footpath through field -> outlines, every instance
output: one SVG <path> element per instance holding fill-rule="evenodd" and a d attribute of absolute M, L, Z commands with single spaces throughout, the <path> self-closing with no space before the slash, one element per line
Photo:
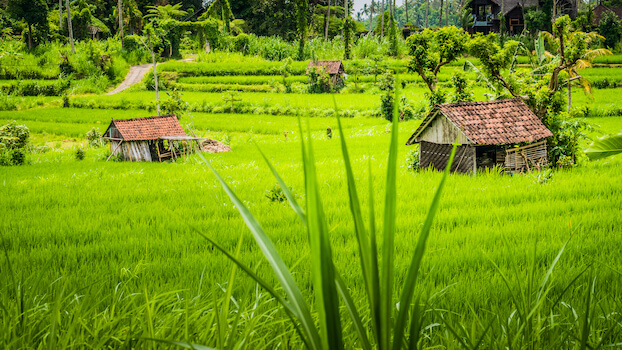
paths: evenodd
<path fill-rule="evenodd" d="M 152 64 L 141 64 L 143 65 L 131 66 L 130 69 L 123 82 L 113 90 L 107 93 L 106 95 L 111 95 L 119 93 L 140 82 L 152 66 Z M 196 55 L 192 55 L 189 57 L 179 61 L 186 62 L 190 62 L 195 61 Z"/>

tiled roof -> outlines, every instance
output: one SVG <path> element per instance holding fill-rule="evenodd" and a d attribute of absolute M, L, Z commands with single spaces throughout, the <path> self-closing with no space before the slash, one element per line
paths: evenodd
<path fill-rule="evenodd" d="M 449 119 L 473 144 L 480 145 L 512 144 L 523 142 L 531 142 L 552 136 L 552 134 L 534 113 L 519 99 L 508 99 L 504 100 L 475 102 L 465 102 L 450 104 L 440 104 L 434 108 L 411 137 L 407 144 L 413 144 L 424 129 L 431 124 L 431 119 L 438 115 L 437 111 Z"/>
<path fill-rule="evenodd" d="M 181 126 L 176 116 L 172 115 L 167 115 L 163 116 L 156 116 L 144 118 L 125 119 L 113 120 L 110 124 L 115 126 L 125 141 L 148 140 L 153 140 L 163 136 L 187 136 L 187 135 Z"/>
<path fill-rule="evenodd" d="M 341 61 L 310 61 L 308 65 L 308 68 L 315 67 L 325 67 L 329 75 L 337 74 L 345 72 Z"/>

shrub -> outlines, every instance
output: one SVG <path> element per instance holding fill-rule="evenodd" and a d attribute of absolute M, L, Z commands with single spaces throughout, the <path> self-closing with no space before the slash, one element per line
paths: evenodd
<path fill-rule="evenodd" d="M 266 190 L 266 194 L 265 195 L 270 201 L 275 202 L 283 202 L 287 199 L 283 190 L 279 185 L 278 183 L 274 185 L 272 189 L 268 190 Z"/>
<path fill-rule="evenodd" d="M 407 155 L 406 160 L 405 166 L 408 170 L 413 171 L 418 171 L 419 169 L 419 150 L 417 146 L 416 149 L 411 150 Z"/>
<path fill-rule="evenodd" d="M 233 39 L 234 46 L 234 50 L 238 52 L 240 52 L 244 54 L 247 54 L 249 50 L 250 40 L 250 36 L 246 34 L 243 33 L 238 35 Z"/>
<path fill-rule="evenodd" d="M 74 154 L 75 155 L 75 159 L 79 161 L 84 160 L 85 156 L 85 152 L 81 147 L 77 147 Z"/>
<path fill-rule="evenodd" d="M 381 97 L 381 113 L 384 118 L 389 121 L 392 121 L 393 116 L 393 112 L 395 101 L 394 93 L 395 87 L 395 77 L 393 71 L 389 70 L 381 76 L 380 83 L 380 89 L 385 92 Z"/>
<path fill-rule="evenodd" d="M 308 75 L 310 80 L 309 91 L 311 93 L 323 93 L 331 91 L 331 86 L 330 77 L 326 71 L 323 67 L 313 67 L 308 70 Z"/>
<path fill-rule="evenodd" d="M 612 11 L 606 11 L 598 26 L 598 33 L 604 37 L 605 37 L 605 46 L 609 48 L 614 48 L 620 41 L 622 37 L 622 23 Z"/>
<path fill-rule="evenodd" d="M 104 141 L 98 128 L 94 127 L 85 134 L 86 138 L 90 146 L 93 147 L 97 148 L 103 146 L 104 142 Z"/>
<path fill-rule="evenodd" d="M 30 133 L 28 128 L 24 125 L 17 125 L 16 120 L 0 127 L 0 165 L 4 166 L 19 165 L 24 164 L 25 160 L 25 153 Z"/>

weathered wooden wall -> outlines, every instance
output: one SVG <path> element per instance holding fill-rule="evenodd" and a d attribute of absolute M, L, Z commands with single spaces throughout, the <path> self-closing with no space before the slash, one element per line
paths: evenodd
<path fill-rule="evenodd" d="M 453 144 L 458 139 L 458 144 L 467 144 L 471 143 L 463 132 L 450 122 L 446 117 L 439 113 L 430 123 L 429 125 L 417 139 L 417 141 L 425 141 L 438 144 Z"/>
<path fill-rule="evenodd" d="M 508 148 L 504 164 L 506 171 L 521 172 L 533 169 L 540 169 L 548 166 L 548 156 L 546 140 L 516 148 Z"/>
<path fill-rule="evenodd" d="M 123 154 L 124 160 L 129 161 L 152 161 L 150 149 L 147 141 L 124 141 L 121 147 Z"/>
<path fill-rule="evenodd" d="M 453 146 L 450 144 L 440 144 L 423 141 L 420 144 L 420 168 L 424 169 L 425 168 L 431 167 L 438 170 L 443 170 L 446 168 Z M 475 151 L 473 146 L 466 144 L 468 145 L 461 145 L 457 147 L 456 155 L 452 164 L 450 171 L 454 172 L 473 173 L 475 166 Z"/>

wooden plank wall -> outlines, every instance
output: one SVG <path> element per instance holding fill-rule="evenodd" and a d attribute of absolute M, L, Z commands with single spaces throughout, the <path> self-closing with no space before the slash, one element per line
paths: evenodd
<path fill-rule="evenodd" d="M 122 145 L 124 160 L 129 161 L 152 161 L 150 149 L 147 141 L 127 141 Z"/>
<path fill-rule="evenodd" d="M 508 148 L 506 152 L 507 153 L 504 164 L 506 171 L 513 172 L 520 172 L 532 170 L 538 170 L 548 166 L 548 156 L 546 144 L 545 140 L 536 143 L 516 148 Z"/>
<path fill-rule="evenodd" d="M 420 144 L 420 168 L 423 169 L 431 167 L 437 170 L 443 170 L 446 168 L 453 146 L 450 144 L 440 144 L 423 141 Z M 475 159 L 474 158 L 475 153 L 472 145 L 460 145 L 457 149 L 455 158 L 450 170 L 453 172 L 473 173 Z"/>

